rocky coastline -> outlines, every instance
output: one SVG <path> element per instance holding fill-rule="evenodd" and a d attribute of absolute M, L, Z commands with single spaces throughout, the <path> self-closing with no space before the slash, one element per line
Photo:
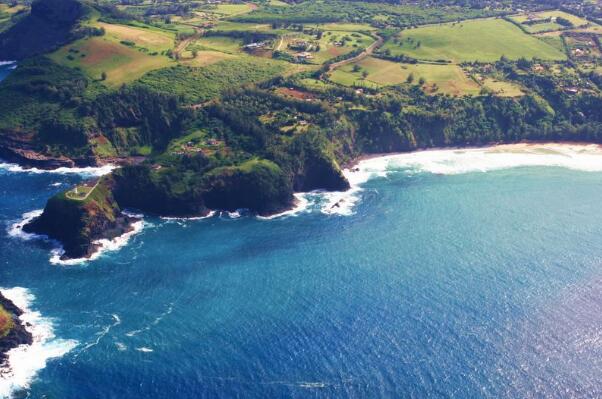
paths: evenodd
<path fill-rule="evenodd" d="M 13 349 L 21 345 L 31 345 L 33 342 L 32 334 L 26 329 L 27 326 L 23 324 L 19 317 L 23 314 L 23 311 L 17 307 L 14 303 L 3 296 L 0 291 L 0 306 L 11 315 L 14 324 L 8 333 L 4 336 L 0 338 L 0 367 L 3 367 L 8 359 L 8 352 Z"/>

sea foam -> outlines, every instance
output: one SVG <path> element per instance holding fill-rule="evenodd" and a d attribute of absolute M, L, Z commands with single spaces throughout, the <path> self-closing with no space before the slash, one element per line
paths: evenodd
<path fill-rule="evenodd" d="M 437 174 L 448 175 L 499 170 L 520 167 L 559 167 L 581 171 L 602 172 L 602 148 L 595 144 L 568 144 L 556 143 L 534 144 L 521 143 L 517 144 L 501 145 L 479 148 L 430 150 L 379 156 L 361 160 L 353 167 L 342 171 L 351 186 L 349 190 L 342 192 L 320 192 L 300 193 L 307 201 L 308 207 L 317 204 L 323 214 L 347 216 L 354 214 L 354 207 L 359 202 L 363 184 L 373 178 L 384 177 L 393 172 L 404 171 L 411 173 L 423 172 Z"/>
<path fill-rule="evenodd" d="M 45 367 L 48 360 L 62 356 L 78 345 L 77 341 L 56 338 L 54 334 L 52 320 L 44 317 L 38 311 L 33 311 L 30 307 L 35 298 L 27 289 L 18 287 L 8 289 L 0 288 L 3 295 L 24 312 L 19 318 L 28 332 L 32 333 L 33 341 L 32 345 L 22 345 L 11 350 L 7 354 L 7 362 L 0 370 L 0 397 L 5 398 L 10 397 L 15 391 L 24 390 L 28 388 L 38 372 Z"/>
<path fill-rule="evenodd" d="M 4 162 L 0 162 L 0 170 L 4 170 L 15 173 L 23 173 L 40 174 L 44 173 L 57 174 L 79 174 L 85 176 L 96 177 L 108 174 L 117 167 L 114 165 L 109 164 L 98 167 L 75 167 L 71 168 L 67 167 L 61 167 L 53 169 L 25 168 L 17 164 Z"/>
<path fill-rule="evenodd" d="M 116 251 L 125 246 L 132 237 L 143 230 L 145 223 L 143 220 L 139 220 L 131 224 L 132 229 L 125 233 L 112 239 L 99 239 L 92 242 L 97 245 L 97 247 L 94 252 L 87 258 L 83 258 L 61 259 L 65 251 L 61 246 L 54 248 L 51 252 L 50 263 L 60 265 L 79 265 L 97 259 L 102 255 L 108 252 Z"/>

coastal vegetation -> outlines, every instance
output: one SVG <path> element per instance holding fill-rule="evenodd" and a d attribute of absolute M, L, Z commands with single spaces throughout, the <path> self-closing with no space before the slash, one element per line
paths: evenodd
<path fill-rule="evenodd" d="M 122 166 L 103 179 L 70 189 L 51 198 L 42 215 L 26 228 L 61 240 L 68 257 L 90 255 L 99 239 L 126 232 L 133 220 L 122 213 L 124 207 L 164 216 L 200 216 L 212 210 L 233 211 L 242 207 L 263 216 L 291 208 L 297 191 L 346 190 L 349 186 L 340 168 L 362 154 L 529 140 L 565 140 L 602 142 L 601 25 L 565 9 L 549 9 L 527 2 L 485 2 L 479 5 L 449 1 L 422 5 L 351 1 L 321 1 L 201 4 L 193 2 L 166 3 L 90 2 L 47 0 L 20 5 L 20 13 L 0 35 L 0 47 L 19 60 L 18 66 L 0 85 L 0 156 L 29 166 L 46 167 L 116 163 Z M 34 29 L 42 39 L 35 43 L 23 34 Z"/>

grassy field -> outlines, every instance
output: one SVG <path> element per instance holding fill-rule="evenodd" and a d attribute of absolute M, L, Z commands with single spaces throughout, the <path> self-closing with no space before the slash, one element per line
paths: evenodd
<path fill-rule="evenodd" d="M 175 34 L 151 27 L 145 29 L 144 28 L 113 24 L 102 23 L 98 23 L 98 26 L 104 28 L 106 33 L 104 37 L 109 40 L 117 42 L 126 41 L 135 43 L 136 47 L 145 48 L 152 52 L 158 52 L 165 51 L 173 47 Z"/>
<path fill-rule="evenodd" d="M 208 50 L 198 51 L 196 58 L 195 56 L 193 59 L 191 54 L 189 58 L 183 58 L 179 61 L 185 65 L 197 67 L 201 67 L 211 65 L 221 61 L 228 60 L 235 58 L 235 56 L 223 52 L 217 51 Z"/>
<path fill-rule="evenodd" d="M 482 83 L 484 87 L 488 89 L 496 95 L 503 97 L 518 97 L 524 94 L 519 85 L 510 82 L 502 81 L 497 80 L 492 78 L 486 78 Z"/>
<path fill-rule="evenodd" d="M 334 31 L 356 32 L 367 31 L 374 31 L 378 29 L 368 24 L 352 23 L 329 23 L 327 24 L 314 24 L 306 25 L 309 27 L 318 28 L 323 30 Z"/>
<path fill-rule="evenodd" d="M 267 31 L 271 30 L 271 25 L 262 23 L 246 23 L 226 21 L 219 21 L 215 27 L 215 30 L 222 31 Z"/>
<path fill-rule="evenodd" d="M 356 63 L 361 69 L 354 72 L 354 65 L 347 65 L 334 71 L 331 76 L 332 81 L 346 86 L 377 87 L 406 83 L 410 74 L 414 77 L 413 84 L 417 84 L 421 77 L 425 80 L 424 87 L 426 91 L 433 93 L 444 93 L 453 95 L 478 94 L 480 90 L 479 85 L 465 75 L 461 68 L 455 65 L 411 64 L 402 64 L 372 57 L 368 57 Z M 363 71 L 368 73 L 366 79 L 362 78 Z"/>
<path fill-rule="evenodd" d="M 103 37 L 95 37 L 79 40 L 54 52 L 49 57 L 58 63 L 70 67 L 79 68 L 93 79 L 100 79 L 102 72 L 107 73 L 107 78 L 103 83 L 113 87 L 135 80 L 149 71 L 168 66 L 172 62 L 169 58 L 160 55 L 152 56 L 134 48 L 126 46 Z"/>
<path fill-rule="evenodd" d="M 201 68 L 196 68 L 184 66 L 178 66 L 150 72 L 140 79 L 140 83 L 157 91 L 180 95 L 187 104 L 198 104 L 216 97 L 226 89 L 238 87 L 244 84 L 262 81 L 281 74 L 285 71 L 286 63 L 249 56 L 243 56 L 236 59 L 220 62 Z"/>
<path fill-rule="evenodd" d="M 537 33 L 549 31 L 554 31 L 564 29 L 564 27 L 554 21 L 556 17 L 561 17 L 571 21 L 576 28 L 588 24 L 588 21 L 584 19 L 562 11 L 557 10 L 555 11 L 549 11 L 530 14 L 525 14 L 511 17 L 511 19 L 521 24 L 525 30 L 531 33 Z M 524 24 L 524 22 L 531 20 L 541 20 L 551 18 L 550 22 L 537 23 L 532 25 Z"/>
<path fill-rule="evenodd" d="M 388 50 L 394 55 L 404 54 L 411 57 L 423 60 L 448 60 L 454 62 L 469 62 L 473 61 L 490 62 L 498 60 L 502 55 L 510 59 L 517 59 L 521 57 L 532 58 L 536 57 L 546 60 L 562 60 L 566 58 L 565 54 L 552 46 L 525 33 L 510 22 L 499 19 L 483 19 L 456 23 L 426 26 L 403 31 L 401 36 L 387 41 L 382 50 Z"/>
<path fill-rule="evenodd" d="M 216 51 L 228 54 L 240 54 L 242 51 L 243 40 L 226 36 L 206 36 L 195 40 L 189 47 L 191 48 L 189 49 L 196 48 L 199 50 L 207 50 Z"/>
<path fill-rule="evenodd" d="M 325 31 L 321 39 L 317 40 L 321 50 L 311 52 L 313 58 L 308 61 L 314 64 L 322 64 L 327 61 L 338 56 L 346 54 L 356 49 L 368 47 L 375 40 L 368 36 L 357 32 L 339 31 Z M 291 54 L 297 53 L 298 51 L 287 49 L 287 45 L 299 39 L 310 41 L 316 41 L 314 36 L 298 33 L 294 33 L 285 36 L 280 50 L 286 51 Z M 344 45 L 339 45 L 344 42 Z"/>
<path fill-rule="evenodd" d="M 552 33 L 556 33 L 555 35 L 547 34 L 536 35 L 537 38 L 557 49 L 560 51 L 564 52 L 564 46 L 561 38 L 560 35 L 561 32 L 550 32 Z"/>

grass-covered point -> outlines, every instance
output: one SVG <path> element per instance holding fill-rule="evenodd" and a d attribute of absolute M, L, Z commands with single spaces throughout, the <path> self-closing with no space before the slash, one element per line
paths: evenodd
<path fill-rule="evenodd" d="M 94 241 L 105 238 L 112 238 L 120 235 L 129 229 L 129 218 L 121 215 L 119 207 L 113 198 L 109 179 L 105 179 L 96 184 L 84 197 L 74 197 L 73 191 L 58 194 L 49 199 L 42 215 L 24 227 L 25 231 L 46 235 L 61 242 L 65 251 L 65 255 L 70 258 L 77 258 L 90 255 L 95 247 Z"/>

